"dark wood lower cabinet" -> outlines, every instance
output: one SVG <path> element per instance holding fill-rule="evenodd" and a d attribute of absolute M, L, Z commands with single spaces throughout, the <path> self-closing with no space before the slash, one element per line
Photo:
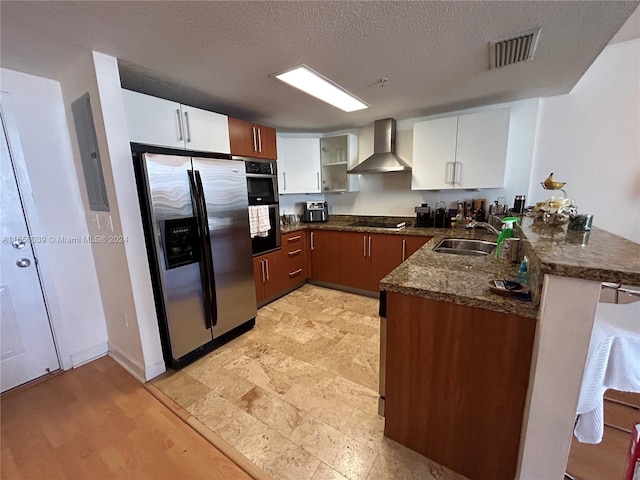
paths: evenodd
<path fill-rule="evenodd" d="M 534 319 L 389 292 L 387 299 L 387 325 L 385 435 L 394 440 L 471 479 L 513 480 L 515 476 L 536 323 Z"/>
<path fill-rule="evenodd" d="M 313 230 L 310 234 L 311 279 L 378 293 L 380 280 L 403 262 L 408 257 L 428 241 L 431 237 L 408 236 L 393 234 L 381 234 L 348 232 L 321 230 Z"/>

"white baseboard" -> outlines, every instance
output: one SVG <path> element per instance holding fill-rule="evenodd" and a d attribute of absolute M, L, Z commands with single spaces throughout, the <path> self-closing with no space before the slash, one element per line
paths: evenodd
<path fill-rule="evenodd" d="M 84 349 L 78 352 L 72 353 L 70 356 L 72 367 L 75 368 L 85 364 L 105 355 L 108 351 L 108 346 L 107 342 L 102 342 L 95 345 Z"/>
<path fill-rule="evenodd" d="M 147 367 L 145 372 L 146 376 L 146 380 L 148 381 L 160 375 L 166 371 L 166 367 L 164 361 L 159 361 Z"/>
<path fill-rule="evenodd" d="M 132 361 L 119 350 L 112 345 L 110 345 L 108 354 L 112 358 L 119 364 L 139 381 L 143 383 L 156 377 L 167 370 L 163 361 L 156 362 L 146 368 L 137 362 Z"/>
<path fill-rule="evenodd" d="M 108 354 L 112 358 L 139 381 L 142 383 L 146 383 L 145 372 L 145 368 L 141 365 L 136 362 L 131 361 L 130 359 L 117 349 L 110 344 Z"/>

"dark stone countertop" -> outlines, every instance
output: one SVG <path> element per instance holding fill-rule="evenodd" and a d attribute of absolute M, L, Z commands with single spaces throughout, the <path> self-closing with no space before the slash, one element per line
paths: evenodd
<path fill-rule="evenodd" d="M 516 278 L 518 263 L 514 264 L 491 255 L 478 257 L 433 252 L 433 249 L 442 238 L 475 238 L 495 241 L 495 236 L 482 230 L 444 229 L 413 227 L 414 219 L 410 217 L 376 217 L 396 221 L 405 220 L 409 226 L 398 230 L 349 226 L 353 222 L 363 217 L 338 215 L 326 222 L 312 223 L 283 228 L 283 233 L 302 229 L 333 230 L 392 234 L 429 236 L 433 238 L 381 281 L 380 287 L 391 291 L 534 318 L 538 316 L 543 274 L 550 274 L 599 281 L 640 285 L 640 245 L 596 227 L 589 233 L 567 231 L 566 227 L 548 227 L 544 224 L 525 217 L 518 233 L 521 239 L 521 257 L 526 254 L 529 259 L 529 282 L 532 289 L 533 301 L 525 302 L 493 292 L 487 286 L 491 279 Z"/>

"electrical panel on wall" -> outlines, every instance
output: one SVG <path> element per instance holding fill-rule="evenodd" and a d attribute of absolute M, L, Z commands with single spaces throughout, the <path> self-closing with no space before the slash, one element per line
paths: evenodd
<path fill-rule="evenodd" d="M 103 173 L 94 122 L 92 112 L 89 93 L 87 93 L 71 103 L 72 110 L 81 159 L 83 173 L 91 211 L 109 211 L 109 205 Z"/>

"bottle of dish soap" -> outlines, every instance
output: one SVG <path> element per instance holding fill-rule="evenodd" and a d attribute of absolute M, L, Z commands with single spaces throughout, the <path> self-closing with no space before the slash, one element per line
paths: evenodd
<path fill-rule="evenodd" d="M 504 255 L 501 255 L 501 245 L 504 240 L 508 238 L 513 238 L 513 220 L 503 220 L 503 224 L 502 229 L 497 238 L 496 257 L 499 258 L 504 258 Z M 510 257 L 507 255 L 507 259 Z"/>
<path fill-rule="evenodd" d="M 525 255 L 520 265 L 518 272 L 518 282 L 523 286 L 527 285 L 528 281 L 528 259 Z"/>

